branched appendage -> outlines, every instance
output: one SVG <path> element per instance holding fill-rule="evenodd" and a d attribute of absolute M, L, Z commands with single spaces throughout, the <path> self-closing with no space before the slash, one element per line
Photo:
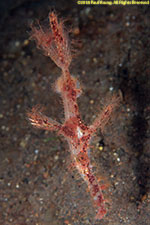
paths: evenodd
<path fill-rule="evenodd" d="M 96 119 L 95 119 L 93 123 L 90 127 L 90 129 L 94 132 L 96 132 L 97 129 L 100 128 L 102 132 L 104 130 L 105 126 L 109 121 L 110 117 L 114 110 L 118 105 L 120 101 L 120 96 L 113 96 L 110 103 L 104 107 L 104 108 L 100 114 L 99 112 L 99 114 Z"/>
<path fill-rule="evenodd" d="M 56 131 L 65 137 L 69 145 L 69 149 L 71 154 L 72 159 L 78 171 L 84 180 L 87 184 L 92 198 L 97 209 L 96 219 L 102 219 L 106 213 L 105 202 L 100 185 L 92 171 L 92 166 L 88 155 L 88 151 L 91 139 L 94 134 L 99 127 L 102 131 L 105 125 L 107 124 L 114 109 L 118 104 L 119 98 L 113 96 L 111 103 L 107 106 L 104 109 L 95 120 L 92 125 L 86 126 L 81 120 L 77 102 L 77 98 L 81 95 L 82 91 L 76 78 L 70 75 L 69 68 L 72 59 L 71 52 L 69 47 L 69 43 L 68 36 L 64 28 L 63 22 L 58 22 L 57 15 L 53 12 L 49 14 L 50 24 L 50 31 L 43 31 L 41 27 L 39 29 L 32 27 L 32 37 L 37 41 L 37 45 L 43 49 L 48 56 L 60 67 L 62 71 L 62 75 L 58 79 L 55 84 L 55 89 L 60 95 L 63 101 L 65 117 L 64 123 L 60 124 L 44 115 L 43 114 L 41 108 L 35 107 L 28 114 L 29 119 L 32 125 L 39 128 L 52 131 Z"/>
<path fill-rule="evenodd" d="M 43 109 L 39 106 L 35 106 L 37 107 L 33 107 L 31 112 L 28 112 L 27 115 L 29 119 L 31 122 L 31 124 L 37 128 L 43 129 L 46 130 L 55 131 L 59 131 L 61 128 L 61 124 L 42 114 L 44 113 L 42 113 Z"/>

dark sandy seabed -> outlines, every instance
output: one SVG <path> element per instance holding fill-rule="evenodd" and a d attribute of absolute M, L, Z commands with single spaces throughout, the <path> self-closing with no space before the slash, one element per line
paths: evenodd
<path fill-rule="evenodd" d="M 0 1 L 0 12 L 1 16 L 0 29 L 0 109 L 0 225 L 107 225 L 150 225 L 150 219 L 150 8 L 146 6 L 78 6 L 75 1 L 26 0 Z M 59 68 L 37 48 L 34 42 L 29 40 L 31 23 L 39 19 L 42 25 L 46 25 L 48 13 L 53 9 L 58 13 L 59 17 L 67 18 L 66 26 L 72 28 L 71 38 L 75 39 L 77 43 L 77 57 L 73 59 L 70 70 L 81 82 L 84 91 L 78 101 L 82 118 L 86 124 L 91 124 L 98 113 L 114 93 L 120 93 L 122 100 L 120 104 L 103 133 L 97 131 L 97 137 L 93 137 L 90 156 L 95 175 L 101 179 L 101 183 L 108 187 L 103 192 L 105 197 L 108 214 L 100 221 L 93 222 L 96 212 L 94 208 L 86 185 L 78 173 L 71 166 L 71 161 L 67 143 L 64 139 L 56 134 L 41 130 L 37 130 L 32 127 L 27 119 L 26 112 L 38 103 L 46 107 L 46 115 L 62 123 L 64 117 L 62 102 L 58 94 L 53 91 L 53 84 L 60 74 Z"/>

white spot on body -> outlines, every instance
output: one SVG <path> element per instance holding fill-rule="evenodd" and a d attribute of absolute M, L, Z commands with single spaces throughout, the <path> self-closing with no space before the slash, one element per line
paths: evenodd
<path fill-rule="evenodd" d="M 83 136 L 83 134 L 79 127 L 77 127 L 77 135 L 79 139 Z"/>
<path fill-rule="evenodd" d="M 95 196 L 92 198 L 96 201 L 98 198 L 99 197 Z"/>

